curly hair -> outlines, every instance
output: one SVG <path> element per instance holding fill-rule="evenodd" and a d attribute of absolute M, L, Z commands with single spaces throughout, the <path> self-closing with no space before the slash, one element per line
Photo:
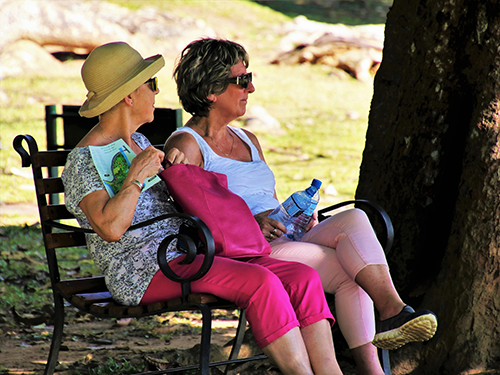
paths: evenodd
<path fill-rule="evenodd" d="M 212 101 L 208 99 L 208 96 L 213 94 L 218 95 L 224 93 L 228 86 L 227 80 L 230 76 L 231 68 L 241 61 L 248 69 L 249 63 L 249 57 L 247 52 L 240 44 L 227 40 L 208 38 L 204 38 L 192 42 L 182 51 L 173 75 L 177 85 L 177 92 L 181 103 L 184 109 L 193 116 L 197 116 L 206 117 L 211 109 Z"/>

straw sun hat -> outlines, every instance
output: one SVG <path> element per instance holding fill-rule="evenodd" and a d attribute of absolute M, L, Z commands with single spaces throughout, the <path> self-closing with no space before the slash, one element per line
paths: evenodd
<path fill-rule="evenodd" d="M 102 114 L 111 108 L 144 83 L 161 69 L 165 64 L 164 58 L 160 55 L 153 56 L 143 59 L 139 52 L 126 43 L 122 42 L 116 42 L 98 46 L 90 53 L 82 67 L 81 73 L 83 81 L 88 91 L 86 100 L 81 107 L 79 111 L 80 115 L 84 117 L 93 117 Z"/>

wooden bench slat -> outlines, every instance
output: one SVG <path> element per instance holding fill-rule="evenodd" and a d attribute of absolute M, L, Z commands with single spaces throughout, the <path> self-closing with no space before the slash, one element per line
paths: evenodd
<path fill-rule="evenodd" d="M 49 178 L 44 178 L 41 180 L 36 181 L 37 187 L 37 191 L 40 193 L 44 194 L 59 193 L 63 193 L 64 191 L 64 186 L 61 178 L 57 177 L 47 177 Z"/>
<path fill-rule="evenodd" d="M 67 209 L 65 205 L 47 205 L 49 206 L 41 207 L 41 211 L 42 219 L 45 220 L 60 220 L 73 219 L 74 217 Z"/>
<path fill-rule="evenodd" d="M 57 151 L 40 151 L 36 154 L 32 158 L 33 167 L 51 167 L 64 166 L 68 155 L 71 150 L 61 150 Z"/>
<path fill-rule="evenodd" d="M 167 302 L 159 302 L 151 304 L 145 306 L 148 312 L 151 312 L 161 310 L 165 308 L 166 306 L 170 307 Z M 180 298 L 179 299 L 180 301 Z"/>
<path fill-rule="evenodd" d="M 112 302 L 113 300 L 109 292 L 103 292 L 99 293 L 90 293 L 74 295 L 71 300 L 73 304 L 83 309 L 87 309 L 90 306 L 95 303 Z"/>
<path fill-rule="evenodd" d="M 98 276 L 94 277 L 83 278 L 67 280 L 60 281 L 57 285 L 57 287 L 62 294 L 66 296 L 72 296 L 79 293 L 95 293 L 104 292 L 108 291 L 105 282 L 104 276 Z"/>
<path fill-rule="evenodd" d="M 147 311 L 147 310 L 144 305 L 140 305 L 138 306 L 130 306 L 128 309 L 128 314 L 131 315 L 141 315 Z"/>
<path fill-rule="evenodd" d="M 46 238 L 47 242 L 47 246 L 49 249 L 53 249 L 65 247 L 86 246 L 85 236 L 84 233 L 76 232 L 68 232 L 66 233 L 53 233 L 47 234 Z"/>
<path fill-rule="evenodd" d="M 112 315 L 127 315 L 129 307 L 130 306 L 126 306 L 114 303 L 115 304 L 110 304 L 109 309 L 109 314 Z"/>
<path fill-rule="evenodd" d="M 95 303 L 91 305 L 89 309 L 91 311 L 89 312 L 95 313 L 101 315 L 107 315 L 109 311 L 109 306 L 113 303 L 109 302 L 105 302 L 103 303 Z"/>
<path fill-rule="evenodd" d="M 203 294 L 199 293 L 201 294 L 191 294 L 187 297 L 189 302 L 206 304 L 218 302 L 219 300 L 216 296 L 209 294 Z"/>

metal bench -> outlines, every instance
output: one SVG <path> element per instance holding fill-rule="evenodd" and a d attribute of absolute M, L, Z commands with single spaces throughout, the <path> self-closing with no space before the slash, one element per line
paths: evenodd
<path fill-rule="evenodd" d="M 113 300 L 105 284 L 103 276 L 80 278 L 69 280 L 61 280 L 57 253 L 62 249 L 86 245 L 84 233 L 89 230 L 65 223 L 72 220 L 76 221 L 59 199 L 64 190 L 60 175 L 68 154 L 91 128 L 97 124 L 98 118 L 81 118 L 78 114 L 78 106 L 63 105 L 61 114 L 57 112 L 57 106 L 46 106 L 47 151 L 40 151 L 34 138 L 29 135 L 18 135 L 14 140 L 14 147 L 21 157 L 23 167 L 31 167 L 33 172 L 41 225 L 53 293 L 55 312 L 54 332 L 44 375 L 52 375 L 56 367 L 63 334 L 65 310 L 64 301 L 83 311 L 98 317 L 111 318 L 140 317 L 174 311 L 188 311 L 197 310 L 202 313 L 201 350 L 198 364 L 153 373 L 159 374 L 199 369 L 199 374 L 208 375 L 210 366 L 226 366 L 226 373 L 233 365 L 247 361 L 267 359 L 263 354 L 238 360 L 246 326 L 245 312 L 240 309 L 240 319 L 231 353 L 227 361 L 211 363 L 209 357 L 211 333 L 211 309 L 238 310 L 237 306 L 230 302 L 209 294 L 191 294 L 190 289 L 190 282 L 201 277 L 209 270 L 214 254 L 213 238 L 205 224 L 197 218 L 183 213 L 164 215 L 152 220 L 164 220 L 175 215 L 184 218 L 188 222 L 178 235 L 165 239 L 158 251 L 159 266 L 166 276 L 180 283 L 182 290 L 182 297 L 167 302 L 144 306 L 124 306 Z M 175 237 L 194 258 L 200 249 L 195 244 L 200 242 L 196 233 L 200 233 L 204 247 L 205 261 L 201 269 L 189 279 L 181 279 L 171 271 L 164 259 L 165 252 L 168 245 Z M 385 211 L 375 203 L 365 200 L 352 200 L 334 205 L 318 211 L 318 217 L 320 221 L 328 217 L 327 213 L 347 205 L 353 205 L 364 210 L 377 221 L 376 230 L 386 254 L 391 250 L 394 234 L 391 220 Z M 182 125 L 182 111 L 177 109 L 155 108 L 155 119 L 152 123 L 143 125 L 138 131 L 147 136 L 156 147 L 162 148 L 164 142 L 173 131 Z M 381 350 L 381 359 L 385 374 L 391 375 L 388 350 Z M 58 144 L 59 133 L 58 127 L 62 125 L 64 143 Z M 151 223 L 149 222 L 138 224 L 130 229 Z M 58 123 L 57 118 L 62 118 L 62 124 Z M 334 298 L 327 295 L 328 299 Z"/>
<path fill-rule="evenodd" d="M 59 194 L 63 192 L 63 186 L 60 176 L 45 177 L 44 168 L 58 168 L 64 165 L 70 150 L 39 151 L 35 139 L 28 135 L 18 135 L 14 140 L 14 148 L 21 155 L 23 168 L 31 166 L 33 172 L 42 232 L 53 293 L 55 315 L 54 330 L 48 360 L 44 374 L 49 375 L 54 374 L 63 335 L 65 311 L 64 301 L 68 302 L 77 309 L 101 318 L 113 318 L 140 317 L 174 311 L 189 311 L 196 310 L 202 312 L 202 328 L 199 364 L 156 372 L 156 374 L 182 371 L 199 368 L 199 374 L 208 375 L 210 366 L 220 366 L 252 360 L 265 359 L 264 354 L 244 359 L 237 359 L 246 327 L 245 311 L 240 311 L 240 321 L 232 351 L 227 361 L 210 363 L 209 356 L 211 333 L 211 311 L 215 309 L 238 310 L 234 304 L 210 294 L 191 294 L 190 289 L 190 282 L 203 276 L 210 268 L 214 255 L 214 243 L 208 227 L 196 217 L 182 213 L 174 214 L 166 214 L 131 227 L 129 231 L 153 222 L 173 217 L 185 218 L 186 224 L 177 235 L 167 237 L 161 244 L 158 251 L 159 266 L 166 276 L 178 282 L 182 290 L 182 297 L 165 302 L 142 306 L 125 306 L 114 301 L 104 282 L 104 276 L 86 277 L 62 281 L 58 255 L 61 250 L 74 247 L 86 246 L 84 233 L 93 231 L 66 222 L 75 220 L 63 204 L 49 204 L 47 198 L 48 194 Z M 165 260 L 166 249 L 169 243 L 176 238 L 192 259 L 201 251 L 205 254 L 205 261 L 196 274 L 185 280 L 172 273 Z M 28 149 L 25 149 L 23 143 L 27 143 Z M 201 234 L 201 243 L 197 233 Z"/>

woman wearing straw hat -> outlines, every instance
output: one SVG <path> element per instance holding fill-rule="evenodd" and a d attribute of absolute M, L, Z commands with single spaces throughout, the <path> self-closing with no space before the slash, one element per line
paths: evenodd
<path fill-rule="evenodd" d="M 139 53 L 124 42 L 104 44 L 93 50 L 82 67 L 82 78 L 89 93 L 79 113 L 87 118 L 99 115 L 99 122 L 70 153 L 62 175 L 65 191 L 66 206 L 84 228 L 92 228 L 97 234 L 86 234 L 87 245 L 93 259 L 105 276 L 107 285 L 114 299 L 126 305 L 148 304 L 179 297 L 180 291 L 179 285 L 164 276 L 155 260 L 159 243 L 168 235 L 178 231 L 180 221 L 170 219 L 132 231 L 126 231 L 130 225 L 175 210 L 168 199 L 163 181 L 143 190 L 144 181 L 160 171 L 164 158 L 172 164 L 188 163 L 183 153 L 176 149 L 170 150 L 167 155 L 151 146 L 148 140 L 136 131 L 143 123 L 153 121 L 155 95 L 159 92 L 156 79 L 152 78 L 164 65 L 163 57 L 158 55 L 143 59 Z M 280 368 L 284 374 L 317 374 L 341 374 L 334 352 L 330 328 L 334 321 L 325 300 L 319 276 L 312 268 L 301 264 L 276 260 L 269 257 L 270 247 L 267 252 L 262 252 L 256 257 L 239 260 L 216 256 L 209 272 L 200 279 L 191 283 L 192 293 L 212 293 L 235 303 L 246 310 L 246 315 L 258 345 Z M 106 189 L 92 158 L 92 146 L 106 146 L 120 139 L 137 155 L 132 161 L 122 184 L 112 197 Z M 202 255 L 189 265 L 179 265 L 186 255 L 174 247 L 167 254 L 170 267 L 178 274 L 190 274 L 201 266 Z M 262 236 L 257 225 L 256 234 Z"/>

